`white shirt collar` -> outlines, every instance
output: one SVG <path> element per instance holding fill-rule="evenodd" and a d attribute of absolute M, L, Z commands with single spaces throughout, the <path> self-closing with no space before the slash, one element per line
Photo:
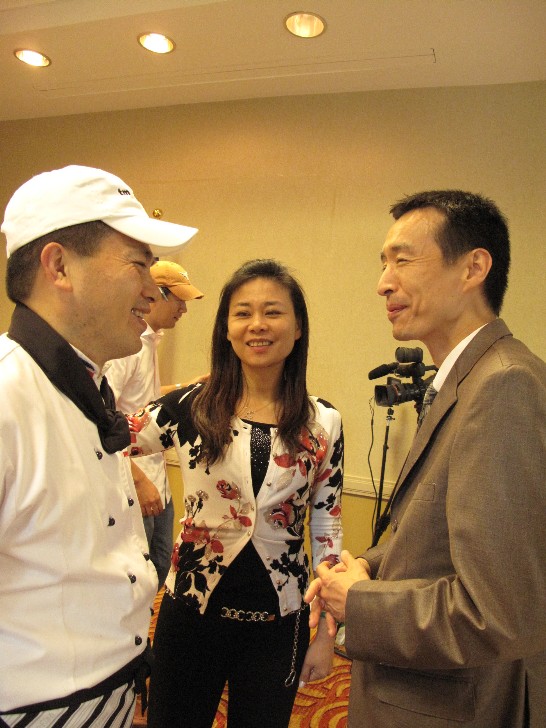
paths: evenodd
<path fill-rule="evenodd" d="M 105 372 L 108 368 L 110 362 L 107 362 L 102 370 L 75 346 L 71 344 L 70 345 L 78 356 L 81 359 L 92 376 L 92 378 L 98 388 L 100 388 L 100 385 Z"/>
<path fill-rule="evenodd" d="M 148 323 L 145 332 L 141 335 L 143 339 L 145 336 L 155 342 L 159 342 L 164 335 L 164 330 L 160 328 L 156 332 Z"/>
<path fill-rule="evenodd" d="M 476 335 L 484 326 L 481 326 L 458 343 L 445 359 L 441 365 L 433 380 L 433 385 L 438 393 L 455 363 L 464 350 Z"/>

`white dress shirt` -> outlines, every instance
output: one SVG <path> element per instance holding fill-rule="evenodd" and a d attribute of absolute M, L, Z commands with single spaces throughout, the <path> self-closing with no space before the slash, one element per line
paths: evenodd
<path fill-rule="evenodd" d="M 163 330 L 156 332 L 148 325 L 146 331 L 141 335 L 142 349 L 136 354 L 120 359 L 111 360 L 105 367 L 105 372 L 109 383 L 114 392 L 117 408 L 126 414 L 133 414 L 152 401 L 158 399 L 161 395 L 157 350 L 163 336 Z M 164 453 L 156 453 L 149 456 L 139 458 L 137 465 L 154 484 L 160 493 L 163 507 L 171 500 L 171 493 L 166 472 Z"/>

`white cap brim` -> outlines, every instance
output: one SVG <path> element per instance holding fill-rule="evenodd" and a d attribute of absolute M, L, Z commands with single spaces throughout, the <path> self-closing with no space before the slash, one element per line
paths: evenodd
<path fill-rule="evenodd" d="M 198 232 L 197 228 L 177 224 L 148 217 L 144 215 L 137 215 L 128 217 L 103 218 L 102 221 L 117 231 L 139 241 L 149 245 L 154 255 L 162 255 L 179 252 L 191 238 Z"/>

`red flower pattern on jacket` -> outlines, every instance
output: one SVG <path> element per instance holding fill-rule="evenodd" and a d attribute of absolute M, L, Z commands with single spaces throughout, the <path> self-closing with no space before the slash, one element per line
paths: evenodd
<path fill-rule="evenodd" d="M 234 486 L 224 480 L 222 480 L 217 483 L 216 488 L 221 494 L 222 498 L 226 498 L 231 500 L 240 498 L 240 494 L 238 486 Z"/>
<path fill-rule="evenodd" d="M 275 528 L 287 528 L 294 525 L 297 515 L 293 502 L 294 493 L 288 500 L 279 504 L 276 508 L 272 509 L 266 518 L 267 522 L 271 524 Z"/>
<path fill-rule="evenodd" d="M 238 530 L 251 527 L 253 522 L 247 514 L 251 508 L 249 504 L 240 505 L 241 496 L 239 487 L 224 480 L 219 480 L 215 488 L 222 498 L 233 501 L 238 501 L 237 508 L 233 504 L 229 506 L 229 514 L 223 516 L 224 521 L 215 532 L 211 533 L 205 521 L 196 522 L 195 517 L 203 507 L 203 502 L 209 498 L 208 494 L 203 491 L 198 491 L 195 495 L 191 494 L 187 496 L 185 501 L 186 511 L 186 518 L 181 521 L 182 529 L 179 538 L 182 543 L 198 546 L 205 546 L 205 556 L 210 559 L 215 555 L 223 554 L 224 546 L 219 536 L 219 531 L 225 527 L 232 527 Z M 178 572 L 179 562 L 179 550 L 175 544 L 171 559 L 174 569 Z"/>
<path fill-rule="evenodd" d="M 328 441 L 325 431 L 321 429 L 312 432 L 305 428 L 301 432 L 300 438 L 302 449 L 295 458 L 286 453 L 274 456 L 274 461 L 279 467 L 288 469 L 297 467 L 303 477 L 307 477 L 310 469 L 318 470 L 326 455 L 328 446 Z M 282 502 L 267 514 L 266 521 L 275 529 L 285 529 L 296 534 L 304 525 L 299 521 L 305 516 L 305 506 L 296 505 L 301 498 L 301 493 L 294 493 L 287 500 Z M 333 539 L 329 537 L 315 537 L 316 542 L 322 544 L 323 553 L 329 548 L 333 548 Z M 332 475 L 332 468 L 328 468 L 314 479 L 315 485 L 327 481 Z M 325 509 L 332 518 L 338 518 L 342 512 L 340 504 Z M 333 564 L 338 562 L 338 557 L 334 554 L 323 556 L 322 560 L 327 561 Z"/>

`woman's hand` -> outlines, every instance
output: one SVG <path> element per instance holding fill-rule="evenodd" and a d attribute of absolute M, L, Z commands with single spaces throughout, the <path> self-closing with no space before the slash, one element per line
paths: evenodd
<path fill-rule="evenodd" d="M 325 618 L 320 618 L 316 635 L 308 648 L 300 676 L 300 687 L 302 687 L 308 682 L 323 679 L 331 673 L 333 665 L 334 647 L 334 638 L 328 632 L 327 626 Z"/>
<path fill-rule="evenodd" d="M 131 470 L 141 510 L 143 516 L 157 516 L 164 510 L 160 494 L 157 488 L 154 484 L 131 459 Z"/>

